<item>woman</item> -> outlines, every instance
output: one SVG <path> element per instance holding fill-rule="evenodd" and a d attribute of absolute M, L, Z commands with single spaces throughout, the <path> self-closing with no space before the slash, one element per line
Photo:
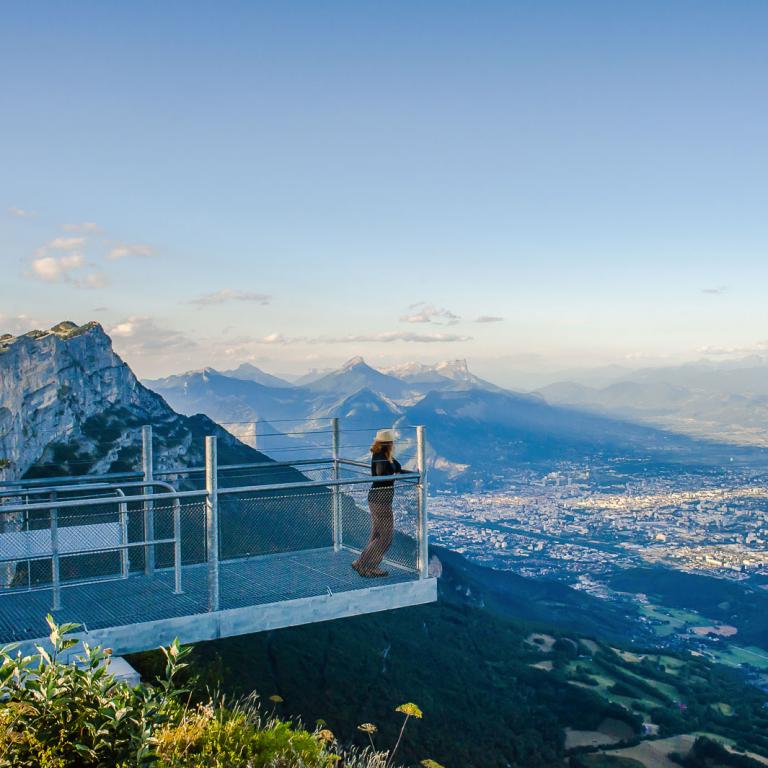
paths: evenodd
<path fill-rule="evenodd" d="M 357 560 L 351 564 L 362 577 L 387 577 L 388 573 L 379 567 L 392 542 L 394 527 L 392 504 L 394 495 L 394 480 L 374 481 L 368 495 L 368 501 L 372 522 L 371 532 L 368 543 Z M 371 464 L 371 474 L 375 477 L 394 475 L 403 471 L 399 462 L 393 457 L 394 447 L 394 432 L 390 429 L 383 429 L 378 431 L 370 450 L 372 455 Z"/>

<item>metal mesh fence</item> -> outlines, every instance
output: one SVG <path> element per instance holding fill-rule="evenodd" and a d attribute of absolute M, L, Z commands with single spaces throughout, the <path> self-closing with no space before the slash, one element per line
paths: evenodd
<path fill-rule="evenodd" d="M 243 557 L 320 548 L 333 546 L 332 494 L 326 489 L 302 489 L 292 491 L 253 492 L 246 495 L 223 495 L 219 497 L 220 555 L 221 560 Z"/>
<path fill-rule="evenodd" d="M 51 607 L 61 606 L 60 620 L 71 620 L 95 628 L 196 614 L 210 610 L 211 581 L 207 545 L 207 501 L 203 495 L 184 496 L 191 486 L 205 485 L 203 472 L 179 476 L 175 492 L 156 488 L 152 498 L 136 499 L 148 489 L 129 479 L 123 485 L 68 487 L 54 499 L 46 499 L 44 490 L 0 500 L 0 642 L 45 634 L 39 623 Z M 376 525 L 380 526 L 382 505 L 370 505 L 370 468 L 365 464 L 322 460 L 295 465 L 221 467 L 218 473 L 218 584 L 221 608 L 243 607 L 371 586 L 349 567 L 365 548 Z M 417 578 L 419 486 L 415 480 L 400 479 L 384 492 L 384 515 L 391 521 L 392 535 L 382 566 L 395 581 Z M 304 483 L 297 488 L 262 487 L 290 483 Z"/>
<path fill-rule="evenodd" d="M 369 484 L 341 486 L 340 498 L 343 545 L 357 552 L 364 550 L 370 539 L 377 517 L 383 519 L 383 526 L 386 532 L 391 508 L 391 519 L 393 526 L 392 543 L 384 554 L 385 562 L 410 570 L 416 570 L 418 561 L 418 484 L 410 481 L 397 481 L 392 488 L 371 489 Z"/>

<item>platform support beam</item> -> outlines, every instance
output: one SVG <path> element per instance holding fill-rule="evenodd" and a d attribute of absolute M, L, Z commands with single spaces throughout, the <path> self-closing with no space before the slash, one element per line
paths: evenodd
<path fill-rule="evenodd" d="M 51 544 L 52 559 L 51 563 L 52 571 L 52 611 L 61 610 L 60 558 L 59 552 L 58 529 L 58 509 L 53 506 L 50 510 L 50 522 Z M 51 500 L 55 501 L 57 497 L 56 491 L 52 491 L 50 495 Z"/>
<path fill-rule="evenodd" d="M 339 485 L 334 485 L 332 491 L 333 517 L 333 535 L 334 551 L 338 552 L 342 549 L 343 543 L 343 534 L 341 508 L 341 499 Z M 340 437 L 339 418 L 332 418 L 332 448 L 333 470 L 333 480 L 340 480 Z"/>
<path fill-rule="evenodd" d="M 427 481 L 426 438 L 424 426 L 416 426 L 417 444 L 417 468 L 419 473 L 418 496 L 418 553 L 417 557 L 419 574 L 421 579 L 428 578 L 428 543 L 427 496 L 428 490 Z"/>
<path fill-rule="evenodd" d="M 152 483 L 154 479 L 153 438 L 151 425 L 144 425 L 142 429 L 142 466 L 144 483 Z M 143 508 L 144 520 L 144 541 L 149 542 L 154 541 L 154 506 L 152 501 L 146 501 Z M 155 549 L 153 544 L 147 544 L 144 548 L 144 567 L 145 575 L 149 576 L 153 575 L 155 568 Z M 153 494 L 153 487 L 148 484 L 143 490 L 146 495 Z"/>
<path fill-rule="evenodd" d="M 206 436 L 205 442 L 206 512 L 206 529 L 208 592 L 209 598 L 208 605 L 209 611 L 218 611 L 220 606 L 219 581 L 219 538 L 218 505 L 217 456 L 217 438 L 213 436 Z"/>

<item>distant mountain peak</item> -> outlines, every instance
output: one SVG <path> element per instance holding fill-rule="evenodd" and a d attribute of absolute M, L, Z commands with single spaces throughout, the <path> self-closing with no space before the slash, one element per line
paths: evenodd
<path fill-rule="evenodd" d="M 358 366 L 367 366 L 363 357 L 361 356 L 355 356 L 344 363 L 341 369 L 345 371 L 354 368 Z"/>
<path fill-rule="evenodd" d="M 444 374 L 449 372 L 455 374 L 464 375 L 468 376 L 470 373 L 466 359 L 454 359 L 456 360 L 443 361 L 434 366 L 434 370 L 435 370 Z"/>

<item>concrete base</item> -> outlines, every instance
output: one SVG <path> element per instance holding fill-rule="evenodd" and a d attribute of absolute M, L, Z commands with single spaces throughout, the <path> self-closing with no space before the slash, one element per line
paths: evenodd
<path fill-rule="evenodd" d="M 428 578 L 278 602 L 118 626 L 72 634 L 91 644 L 111 648 L 114 654 L 127 654 L 167 646 L 176 638 L 186 644 L 317 622 L 325 621 L 433 602 L 437 600 L 437 579 Z M 48 647 L 47 637 L 19 644 L 23 653 L 34 653 L 34 643 Z M 69 658 L 82 652 L 79 644 L 68 653 Z"/>

